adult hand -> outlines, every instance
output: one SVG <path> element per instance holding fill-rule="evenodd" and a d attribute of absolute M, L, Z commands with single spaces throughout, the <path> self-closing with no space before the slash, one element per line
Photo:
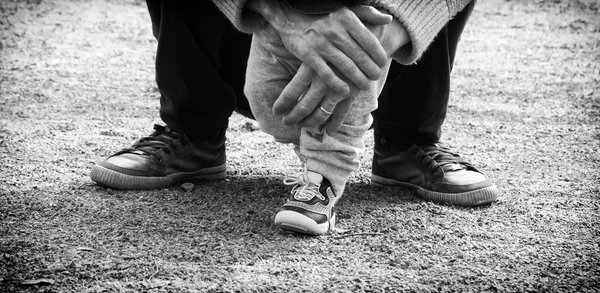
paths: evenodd
<path fill-rule="evenodd" d="M 361 18 L 361 20 L 365 22 L 365 24 L 377 37 L 385 50 L 387 55 L 390 56 L 398 50 L 402 46 L 410 42 L 410 38 L 404 26 L 395 18 L 390 24 L 384 25 L 375 25 L 368 23 L 367 19 Z M 353 88 L 346 98 L 335 105 L 332 115 L 326 123 L 326 133 L 331 134 L 337 132 L 341 127 L 346 118 L 354 100 L 357 95 L 358 89 Z M 322 104 L 332 103 L 338 100 L 332 92 L 324 98 Z M 306 125 L 311 125 L 311 123 L 320 123 L 320 121 L 309 116 L 302 121 Z"/>
<path fill-rule="evenodd" d="M 322 125 L 328 120 L 326 131 L 329 133 L 333 133 L 337 131 L 345 119 L 355 97 L 359 90 L 352 85 L 349 93 L 344 95 L 332 90 L 327 85 L 313 70 L 303 63 L 292 80 L 284 90 L 274 105 L 273 110 L 276 115 L 283 115 L 282 122 L 287 125 L 297 124 L 303 127 L 312 127 Z M 288 105 L 294 106 L 286 115 Z"/>
<path fill-rule="evenodd" d="M 371 6 L 357 6 L 353 12 L 345 6 L 328 14 L 310 15 L 301 13 L 288 7 L 281 5 L 277 1 L 259 0 L 248 1 L 248 7 L 264 17 L 279 35 L 286 49 L 297 58 L 311 68 L 333 89 L 347 95 L 351 86 L 340 77 L 345 76 L 351 83 L 362 89 L 368 89 L 370 85 L 370 80 L 379 79 L 388 58 L 387 54 L 377 39 L 361 21 L 357 15 L 364 15 L 374 22 L 382 24 L 392 22 L 392 16 L 381 13 Z M 334 67 L 338 70 L 341 76 L 334 73 Z"/>
<path fill-rule="evenodd" d="M 313 111 L 318 102 L 313 99 L 314 96 L 323 96 L 328 95 L 327 88 L 320 86 L 312 91 L 313 95 L 309 94 L 309 98 L 305 102 L 311 101 L 313 103 L 304 103 L 296 104 L 299 99 L 307 90 L 310 86 L 313 80 L 317 75 L 314 70 L 310 70 L 305 65 L 310 63 L 304 62 L 293 79 L 283 91 L 275 104 L 273 108 L 275 114 L 282 115 L 291 110 L 293 111 L 288 113 L 286 121 L 291 124 L 297 123 Z M 360 21 L 368 25 L 368 29 L 373 30 L 390 23 L 388 20 L 391 16 L 369 6 L 355 6 L 350 9 Z M 331 104 L 334 108 L 338 101 L 334 101 Z M 387 63 L 388 54 L 386 53 L 386 59 L 382 66 Z M 276 52 L 280 55 L 285 55 L 286 52 Z M 379 28 L 378 32 L 381 33 L 383 30 Z M 385 47 L 383 51 L 387 51 Z M 330 86 L 332 84 L 326 83 Z"/>
<path fill-rule="evenodd" d="M 391 56 L 400 48 L 404 45 L 410 42 L 410 37 L 405 27 L 401 23 L 398 19 L 394 18 L 389 24 L 382 25 L 374 23 L 368 22 L 368 20 L 363 18 L 359 18 L 364 22 L 366 27 L 375 35 L 385 51 L 387 56 Z M 386 13 L 386 11 L 382 9 L 381 13 Z"/>
<path fill-rule="evenodd" d="M 282 121 L 287 125 L 297 124 L 307 127 L 322 125 L 327 121 L 326 130 L 330 134 L 338 131 L 345 119 L 355 97 L 357 93 L 352 93 L 344 96 L 329 90 L 319 79 L 314 72 L 303 64 L 296 75 L 283 91 L 274 105 L 273 110 L 276 115 L 284 115 Z M 385 25 L 379 25 L 373 24 L 373 18 L 360 13 L 356 14 L 376 36 L 383 46 L 388 56 L 390 56 L 403 45 L 409 42 L 409 36 L 405 29 L 398 20 L 394 19 L 392 23 Z M 355 87 L 352 92 L 359 91 Z"/>

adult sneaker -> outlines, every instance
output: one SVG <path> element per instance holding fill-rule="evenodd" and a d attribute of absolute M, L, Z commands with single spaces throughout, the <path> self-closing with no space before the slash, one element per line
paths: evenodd
<path fill-rule="evenodd" d="M 416 189 L 418 196 L 425 200 L 459 206 L 474 206 L 488 204 L 497 200 L 498 196 L 498 190 L 495 184 L 486 179 L 485 175 L 471 164 L 456 154 L 437 144 L 404 146 L 406 147 L 389 145 L 384 138 L 376 140 L 372 168 L 372 182 L 377 185 L 396 186 L 404 186 Z"/>
<path fill-rule="evenodd" d="M 322 235 L 334 229 L 335 223 L 335 217 L 334 206 L 338 199 L 332 190 L 330 182 L 320 174 L 304 170 L 306 171 L 295 176 L 285 177 L 284 184 L 293 186 L 290 197 L 276 215 L 274 222 L 279 228 L 296 232 L 313 235 Z"/>
<path fill-rule="evenodd" d="M 176 183 L 188 182 L 198 180 L 215 180 L 224 178 L 226 170 L 225 139 L 225 132 L 220 133 L 213 139 L 192 142 L 188 136 L 177 132 L 165 126 L 154 125 L 154 131 L 150 136 L 142 138 L 130 147 L 117 152 L 104 161 L 93 166 L 90 175 L 91 179 L 101 185 L 116 189 L 134 189 L 138 190 L 157 189 L 168 187 Z"/>

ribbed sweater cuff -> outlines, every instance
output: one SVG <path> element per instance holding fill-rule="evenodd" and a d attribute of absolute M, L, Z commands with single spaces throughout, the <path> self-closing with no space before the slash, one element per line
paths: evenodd
<path fill-rule="evenodd" d="M 402 64 L 410 64 L 415 62 L 423 53 L 438 33 L 446 24 L 449 20 L 451 16 L 447 2 L 442 0 L 423 1 L 417 0 L 398 1 L 382 0 L 374 0 L 374 6 L 384 8 L 394 15 L 405 27 L 410 37 L 410 42 L 402 47 L 392 55 L 392 58 Z"/>
<path fill-rule="evenodd" d="M 237 29 L 243 32 L 248 33 L 252 33 L 256 31 L 262 27 L 266 24 L 266 20 L 260 15 L 254 12 L 244 8 L 246 4 L 247 0 L 213 0 L 213 2 L 219 9 L 231 22 Z"/>

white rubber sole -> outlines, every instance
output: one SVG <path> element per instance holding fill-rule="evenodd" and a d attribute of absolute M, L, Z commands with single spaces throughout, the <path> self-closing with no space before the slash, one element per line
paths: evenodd
<path fill-rule="evenodd" d="M 335 223 L 335 213 L 329 221 L 321 224 L 317 224 L 314 220 L 300 213 L 293 211 L 285 210 L 277 213 L 274 222 L 275 225 L 282 229 L 312 235 L 321 235 L 325 234 L 334 229 Z"/>
<path fill-rule="evenodd" d="M 425 200 L 440 203 L 445 203 L 458 206 L 475 206 L 489 204 L 497 200 L 499 192 L 495 185 L 488 187 L 461 193 L 444 193 L 427 190 L 419 186 L 382 177 L 372 174 L 371 181 L 373 184 L 383 186 L 400 186 L 415 189 L 419 197 Z"/>
<path fill-rule="evenodd" d="M 116 189 L 129 190 L 143 190 L 160 189 L 168 187 L 178 182 L 182 182 L 198 180 L 217 180 L 224 179 L 226 175 L 226 164 L 204 169 L 194 172 L 187 172 L 177 173 L 162 177 L 152 177 L 136 176 L 120 173 L 96 164 L 90 172 L 90 178 L 94 181 L 101 185 Z"/>

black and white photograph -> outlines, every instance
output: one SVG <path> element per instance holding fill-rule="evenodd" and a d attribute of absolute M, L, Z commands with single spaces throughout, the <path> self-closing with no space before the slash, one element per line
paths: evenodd
<path fill-rule="evenodd" d="M 0 292 L 600 292 L 600 0 L 141 0 L 0 0 Z"/>

